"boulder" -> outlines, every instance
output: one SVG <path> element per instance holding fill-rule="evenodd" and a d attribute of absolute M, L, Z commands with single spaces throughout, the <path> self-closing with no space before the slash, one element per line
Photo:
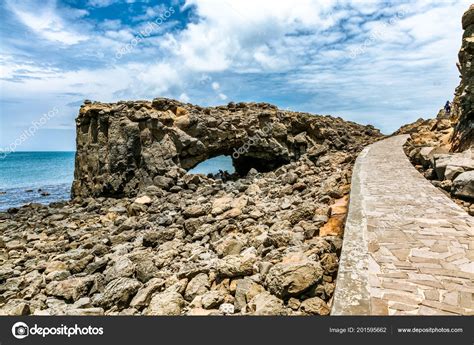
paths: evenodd
<path fill-rule="evenodd" d="M 212 309 L 217 307 L 224 302 L 224 300 L 225 296 L 223 292 L 218 290 L 213 290 L 204 294 L 201 299 L 201 302 L 204 309 Z"/>
<path fill-rule="evenodd" d="M 134 202 L 141 205 L 148 205 L 152 203 L 152 199 L 148 196 L 145 195 L 138 198 L 136 198 Z"/>
<path fill-rule="evenodd" d="M 284 262 L 274 265 L 269 271 L 266 277 L 266 283 L 270 292 L 279 297 L 284 298 L 299 295 L 323 277 L 323 270 L 319 262 L 307 260 L 308 261 L 292 262 Z"/>
<path fill-rule="evenodd" d="M 164 286 L 165 282 L 163 279 L 158 278 L 154 278 L 149 280 L 146 285 L 138 290 L 137 294 L 133 298 L 130 303 L 130 306 L 138 309 L 142 307 L 148 306 L 149 303 L 153 294 Z"/>
<path fill-rule="evenodd" d="M 447 167 L 450 166 L 450 172 L 457 168 L 467 171 L 474 170 L 474 160 L 472 156 L 472 152 L 470 150 L 461 153 L 447 154 L 438 154 L 433 156 L 434 162 L 434 169 L 439 180 L 442 180 L 448 177 L 445 176 Z"/>
<path fill-rule="evenodd" d="M 265 291 L 256 295 L 249 303 L 249 310 L 252 314 L 257 315 L 285 315 L 285 309 L 283 305 L 283 301 L 275 296 L 266 291 Z"/>
<path fill-rule="evenodd" d="M 45 292 L 48 295 L 54 296 L 61 297 L 67 300 L 74 301 L 87 294 L 92 285 L 94 280 L 94 276 L 87 276 L 85 277 L 74 277 L 59 281 L 53 281 L 46 285 Z"/>
<path fill-rule="evenodd" d="M 330 311 L 330 309 L 326 303 L 325 301 L 318 297 L 314 297 L 304 300 L 301 304 L 300 309 L 304 314 L 313 315 L 329 315 Z"/>
<path fill-rule="evenodd" d="M 166 316 L 180 315 L 185 304 L 183 297 L 179 293 L 172 291 L 167 291 L 153 295 L 149 305 L 145 313 L 147 315 L 168 315 Z"/>
<path fill-rule="evenodd" d="M 105 308 L 109 308 L 113 306 L 116 306 L 120 308 L 127 307 L 130 301 L 140 288 L 142 285 L 141 283 L 134 279 L 122 277 L 111 281 L 106 286 L 104 291 L 100 297 L 97 303 L 101 306 Z"/>
<path fill-rule="evenodd" d="M 474 200 L 474 170 L 468 171 L 457 176 L 453 182 L 451 189 L 451 193 L 455 196 L 460 198 L 464 198 L 470 200 Z"/>
<path fill-rule="evenodd" d="M 247 303 L 254 297 L 261 292 L 265 291 L 264 287 L 257 283 L 246 277 L 242 279 L 238 279 L 236 286 L 235 296 L 235 300 L 234 304 L 237 311 L 245 310 Z"/>
<path fill-rule="evenodd" d="M 218 275 L 222 277 L 234 277 L 247 275 L 251 275 L 253 272 L 253 266 L 257 258 L 253 255 L 229 255 L 219 260 L 218 259 L 216 267 Z"/>
<path fill-rule="evenodd" d="M 108 282 L 115 279 L 121 277 L 131 277 L 135 273 L 135 269 L 136 265 L 127 257 L 119 257 L 112 265 L 104 271 L 107 283 Z"/>
<path fill-rule="evenodd" d="M 209 289 L 209 279 L 208 275 L 204 273 L 200 273 L 190 280 L 185 290 L 184 297 L 187 301 L 192 301 L 196 296 L 200 296 L 207 292 Z"/>

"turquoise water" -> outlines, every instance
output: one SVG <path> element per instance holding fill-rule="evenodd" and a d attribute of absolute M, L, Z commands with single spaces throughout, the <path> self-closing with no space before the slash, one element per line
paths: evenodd
<path fill-rule="evenodd" d="M 47 204 L 54 201 L 67 200 L 70 198 L 70 190 L 73 179 L 74 165 L 74 152 L 13 152 L 0 159 L 0 210 L 21 206 L 28 203 L 35 202 Z M 42 196 L 39 190 L 49 193 L 47 196 Z"/>
<path fill-rule="evenodd" d="M 4 158 L 0 160 L 0 210 L 5 210 L 11 207 L 18 207 L 33 202 L 46 204 L 57 201 L 69 199 L 71 186 L 73 180 L 74 164 L 74 152 L 14 152 L 9 154 Z M 189 173 L 200 173 L 204 174 L 213 173 L 217 173 L 220 169 L 232 173 L 234 170 L 230 156 L 219 156 L 200 163 L 194 168 L 189 171 Z M 46 196 L 42 196 L 40 190 L 50 194 Z"/>

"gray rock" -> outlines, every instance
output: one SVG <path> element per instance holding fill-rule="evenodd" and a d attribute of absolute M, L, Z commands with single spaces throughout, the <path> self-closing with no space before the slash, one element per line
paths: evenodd
<path fill-rule="evenodd" d="M 122 277 L 111 281 L 107 285 L 101 297 L 98 302 L 99 305 L 105 308 L 109 308 L 115 306 L 122 308 L 126 307 L 142 285 L 141 283 L 134 279 Z"/>
<path fill-rule="evenodd" d="M 307 261 L 305 262 L 300 262 L 280 263 L 273 266 L 269 271 L 266 277 L 266 283 L 271 293 L 283 298 L 291 296 L 296 296 L 302 293 L 312 285 L 322 278 L 323 270 L 319 262 L 311 261 Z"/>
<path fill-rule="evenodd" d="M 451 189 L 451 193 L 456 196 L 461 198 L 465 198 L 469 200 L 474 200 L 474 171 L 467 171 L 457 176 L 452 185 Z"/>

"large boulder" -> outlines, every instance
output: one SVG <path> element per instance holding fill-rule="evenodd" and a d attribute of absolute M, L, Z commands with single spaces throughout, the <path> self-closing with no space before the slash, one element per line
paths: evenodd
<path fill-rule="evenodd" d="M 249 275 L 253 274 L 254 264 L 256 261 L 256 257 L 253 255 L 230 255 L 218 260 L 216 267 L 217 268 L 217 272 L 220 277 L 233 277 Z"/>
<path fill-rule="evenodd" d="M 470 200 L 474 200 L 474 170 L 472 171 L 464 172 L 457 176 L 453 182 L 451 190 L 452 194 L 458 197 L 463 198 Z"/>
<path fill-rule="evenodd" d="M 284 262 L 274 265 L 269 271 L 266 277 L 266 283 L 270 292 L 281 298 L 296 296 L 302 293 L 323 277 L 323 270 L 319 262 L 308 260 L 304 261 L 294 262 Z"/>
<path fill-rule="evenodd" d="M 456 171 L 467 171 L 474 170 L 474 160 L 472 152 L 469 150 L 461 153 L 445 154 L 438 154 L 433 156 L 434 164 L 434 169 L 439 180 L 448 179 L 452 179 L 456 175 Z M 448 175 L 445 174 L 448 173 Z"/>

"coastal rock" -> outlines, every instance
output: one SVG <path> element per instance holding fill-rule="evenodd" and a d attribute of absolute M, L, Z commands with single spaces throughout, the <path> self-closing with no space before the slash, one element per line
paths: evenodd
<path fill-rule="evenodd" d="M 345 126 L 348 133 L 358 131 L 375 136 L 381 135 L 374 130 L 368 131 L 360 126 L 346 123 L 339 119 L 280 110 L 272 105 L 264 103 L 249 103 L 240 108 L 226 107 L 203 108 L 164 98 L 157 98 L 150 102 L 143 101 L 109 104 L 95 102 L 83 105 L 76 120 L 77 132 L 77 147 L 75 167 L 75 178 L 72 188 L 72 197 L 107 196 L 135 196 L 152 184 L 168 190 L 174 185 L 178 177 L 201 162 L 218 154 L 231 156 L 238 175 L 245 176 L 253 168 L 260 172 L 267 172 L 298 159 L 309 149 L 312 157 L 324 154 L 330 147 L 339 150 L 357 143 L 355 137 L 347 135 L 343 144 L 339 139 L 338 131 Z M 285 176 L 285 183 L 295 183 L 297 177 L 291 173 Z M 327 146 L 311 149 L 324 140 Z M 145 197 L 137 198 L 140 203 Z M 111 147 L 107 151 L 102 147 Z M 193 212 L 194 216 L 202 212 Z"/>
<path fill-rule="evenodd" d="M 229 255 L 217 261 L 217 272 L 219 276 L 224 277 L 235 277 L 240 276 L 249 275 L 253 273 L 253 266 L 256 260 L 255 256 L 251 255 L 242 256 L 236 255 Z"/>
<path fill-rule="evenodd" d="M 0 213 L 0 294 L 0 314 L 71 315 L 280 315 L 305 313 L 298 308 L 307 298 L 319 297 L 329 304 L 333 292 L 342 240 L 336 236 L 320 237 L 320 229 L 333 217 L 344 219 L 346 210 L 337 200 L 347 193 L 354 160 L 363 147 L 382 137 L 375 129 L 328 116 L 315 116 L 280 110 L 268 104 L 244 103 L 205 108 L 164 99 L 151 102 L 142 101 L 111 104 L 92 102 L 83 105 L 77 122 L 78 148 L 73 200 L 49 205 L 32 204 Z M 208 176 L 187 173 L 188 169 L 207 158 L 232 153 L 237 174 L 222 173 Z"/>
<path fill-rule="evenodd" d="M 472 171 L 465 172 L 457 176 L 452 185 L 452 192 L 455 196 L 472 200 L 474 200 L 474 170 Z"/>
<path fill-rule="evenodd" d="M 183 298 L 178 292 L 171 291 L 155 294 L 152 298 L 148 307 L 145 313 L 147 315 L 168 315 L 166 316 L 180 315 L 185 303 Z"/>
<path fill-rule="evenodd" d="M 282 300 L 278 298 L 266 291 L 265 291 L 258 294 L 250 301 L 249 306 L 249 310 L 255 315 L 284 315 L 285 311 Z"/>
<path fill-rule="evenodd" d="M 274 265 L 269 271 L 266 278 L 266 283 L 270 292 L 282 298 L 299 295 L 312 285 L 322 278 L 323 270 L 318 262 L 310 261 L 302 261 L 298 262 L 284 262 Z"/>
<path fill-rule="evenodd" d="M 127 306 L 130 301 L 140 288 L 142 284 L 134 279 L 121 277 L 114 280 L 107 284 L 103 293 L 98 302 L 99 305 L 105 308 L 109 308 L 112 306 L 122 307 Z"/>
<path fill-rule="evenodd" d="M 71 278 L 59 281 L 53 281 L 49 283 L 46 287 L 45 291 L 47 295 L 61 297 L 65 299 L 74 301 L 87 294 L 93 282 L 93 277 L 90 276 L 86 277 Z"/>
<path fill-rule="evenodd" d="M 302 302 L 300 308 L 303 313 L 311 315 L 327 315 L 330 313 L 330 309 L 325 302 L 321 298 L 317 297 L 313 297 L 313 298 L 306 299 L 306 300 Z"/>
<path fill-rule="evenodd" d="M 190 280 L 187 286 L 184 294 L 184 298 L 188 301 L 192 301 L 196 296 L 198 296 L 202 295 L 208 291 L 209 287 L 209 279 L 207 274 L 201 273 L 200 273 Z"/>

